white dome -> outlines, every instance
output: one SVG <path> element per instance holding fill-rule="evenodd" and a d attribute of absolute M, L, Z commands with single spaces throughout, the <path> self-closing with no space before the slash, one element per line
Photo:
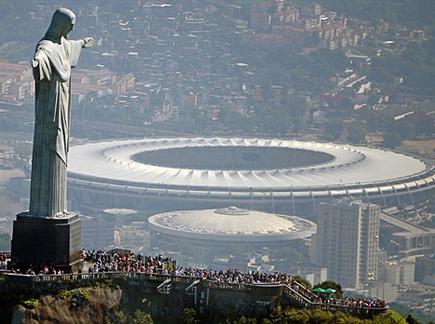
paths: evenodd
<path fill-rule="evenodd" d="M 164 213 L 151 216 L 148 220 L 151 229 L 157 232 L 168 235 L 196 239 L 201 239 L 219 241 L 261 242 L 262 241 L 286 241 L 294 239 L 309 237 L 316 231 L 316 225 L 309 221 L 293 216 L 287 216 L 268 213 L 257 211 L 251 211 L 235 207 L 223 208 L 225 209 L 189 210 Z"/>

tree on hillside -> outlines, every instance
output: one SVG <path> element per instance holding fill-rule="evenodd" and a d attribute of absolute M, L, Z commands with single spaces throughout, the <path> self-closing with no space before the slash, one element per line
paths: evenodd
<path fill-rule="evenodd" d="M 336 291 L 334 294 L 336 298 L 342 298 L 343 294 L 342 288 L 340 284 L 335 282 L 331 280 L 328 280 L 324 281 L 313 286 L 315 287 L 312 288 L 319 288 L 326 289 L 330 288 L 335 290 Z"/>
<path fill-rule="evenodd" d="M 384 147 L 393 148 L 400 145 L 402 143 L 402 139 L 400 133 L 396 131 L 390 131 L 385 134 L 383 144 Z"/>
<path fill-rule="evenodd" d="M 130 316 L 129 315 L 128 321 L 129 323 L 136 324 L 152 324 L 153 322 L 153 321 L 150 315 L 138 309 L 134 312 L 134 314 Z"/>
<path fill-rule="evenodd" d="M 359 127 L 355 127 L 351 129 L 350 129 L 347 137 L 348 141 L 354 144 L 364 144 L 366 141 L 365 136 L 365 132 L 363 128 Z"/>
<path fill-rule="evenodd" d="M 329 121 L 325 124 L 324 135 L 327 140 L 331 140 L 333 141 L 338 139 L 342 133 L 343 129 L 343 127 L 341 121 L 333 119 Z"/>
<path fill-rule="evenodd" d="M 195 309 L 193 308 L 187 308 L 183 309 L 183 323 L 188 324 L 195 324 L 199 323 L 198 316 L 198 315 Z"/>
<path fill-rule="evenodd" d="M 406 121 L 401 121 L 397 123 L 394 125 L 394 129 L 399 133 L 402 139 L 411 139 L 415 138 L 416 132 L 416 128 L 414 124 L 412 122 L 405 120 Z"/>

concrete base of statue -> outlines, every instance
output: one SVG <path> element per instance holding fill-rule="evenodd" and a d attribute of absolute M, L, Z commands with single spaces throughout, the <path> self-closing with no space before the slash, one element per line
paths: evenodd
<path fill-rule="evenodd" d="M 31 266 L 35 268 L 42 266 L 51 266 L 66 272 L 77 272 L 81 267 L 80 257 L 81 253 L 81 231 L 79 214 L 67 214 L 61 217 L 51 218 L 37 217 L 25 212 L 18 214 L 13 224 L 12 247 L 11 261 L 14 268 L 18 268 L 25 271 Z"/>

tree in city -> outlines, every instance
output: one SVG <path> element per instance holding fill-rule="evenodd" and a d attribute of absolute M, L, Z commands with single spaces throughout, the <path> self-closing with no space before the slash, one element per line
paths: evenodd
<path fill-rule="evenodd" d="M 400 145 L 402 142 L 402 138 L 399 132 L 397 131 L 388 131 L 385 135 L 384 137 L 383 146 L 389 148 L 393 148 Z"/>
<path fill-rule="evenodd" d="M 363 144 L 366 142 L 365 135 L 365 131 L 363 128 L 359 127 L 354 127 L 351 129 L 349 129 L 349 133 L 347 137 L 347 138 L 350 143 L 357 144 Z"/>
<path fill-rule="evenodd" d="M 336 119 L 332 119 L 325 124 L 324 133 L 324 135 L 325 139 L 334 141 L 338 139 L 342 133 L 343 129 L 342 122 Z"/>
<path fill-rule="evenodd" d="M 329 289 L 327 288 L 334 289 L 335 291 L 334 296 L 339 299 L 342 298 L 343 294 L 343 292 L 342 288 L 340 284 L 335 282 L 331 280 L 327 280 L 325 281 L 324 281 L 313 286 L 315 287 L 312 288 L 316 288 Z"/>

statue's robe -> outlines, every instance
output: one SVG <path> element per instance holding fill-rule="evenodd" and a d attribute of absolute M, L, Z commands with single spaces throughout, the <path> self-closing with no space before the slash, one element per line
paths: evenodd
<path fill-rule="evenodd" d="M 32 63 L 36 86 L 34 138 L 33 146 L 30 203 L 30 215 L 45 217 L 53 217 L 60 216 L 67 212 L 66 181 L 67 155 L 69 147 L 71 95 L 71 70 L 77 63 L 83 42 L 68 40 L 61 36 L 60 44 L 44 39 L 38 43 Z"/>

